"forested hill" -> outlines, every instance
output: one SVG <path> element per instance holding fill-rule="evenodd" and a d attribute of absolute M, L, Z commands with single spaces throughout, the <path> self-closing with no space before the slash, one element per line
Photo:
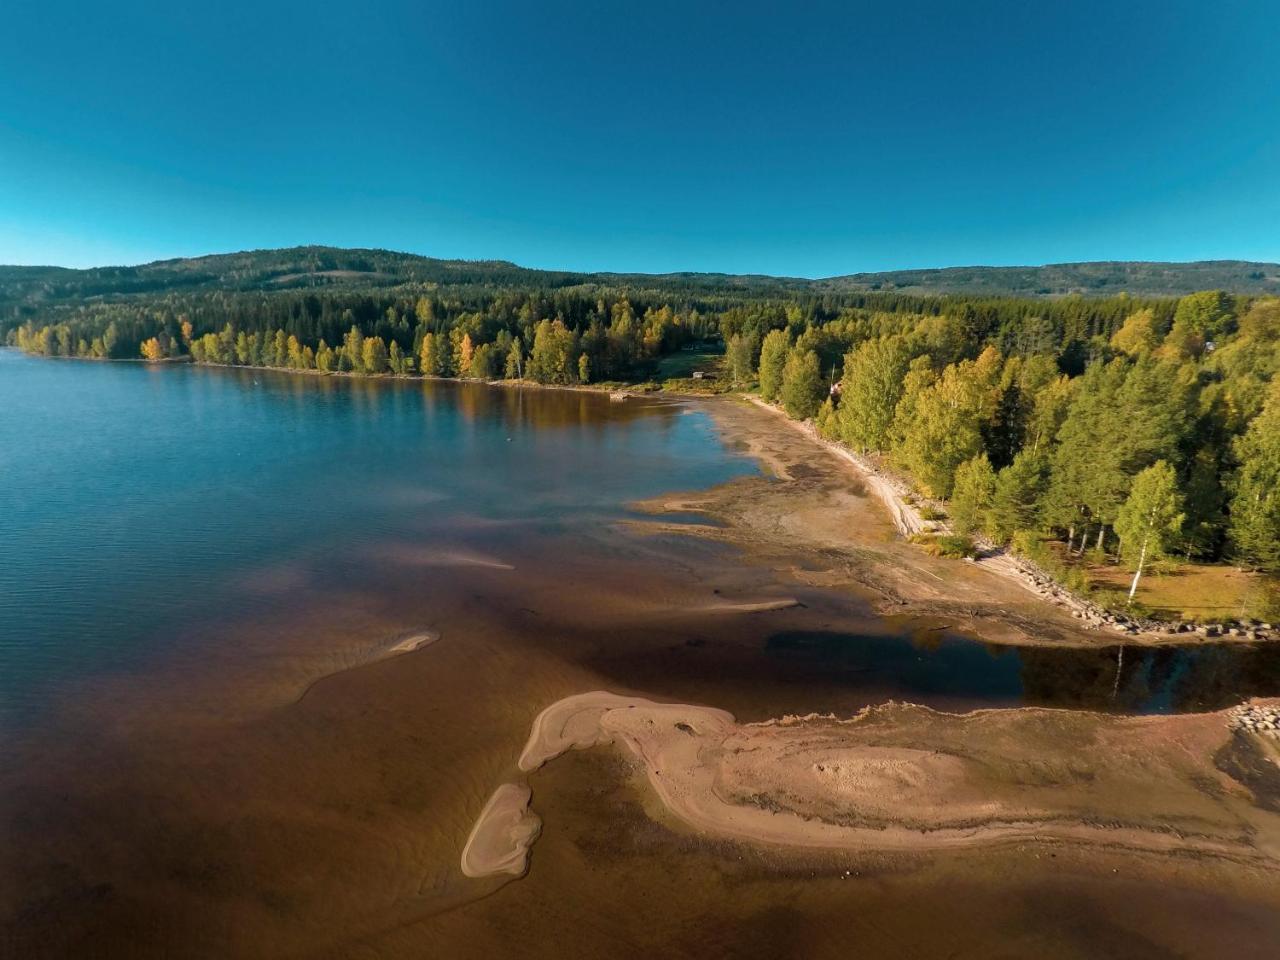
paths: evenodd
<path fill-rule="evenodd" d="M 0 304 L 11 307 L 136 294 L 220 290 L 247 291 L 329 287 L 387 287 L 408 284 L 426 284 L 551 290 L 582 286 L 626 287 L 691 295 L 729 293 L 772 297 L 783 293 L 842 294 L 864 292 L 1049 297 L 1075 294 L 1104 295 L 1175 296 L 1209 288 L 1242 294 L 1280 293 L 1280 264 L 1239 261 L 1209 261 L 1190 263 L 1101 262 L 1019 267 L 958 267 L 855 274 L 816 280 L 764 276 L 705 273 L 639 274 L 533 270 L 503 261 L 444 260 L 384 250 L 299 247 L 159 261 L 135 266 L 100 267 L 81 270 L 57 267 L 0 266 Z"/>
<path fill-rule="evenodd" d="M 1121 292 L 1137 295 L 1162 296 L 1181 295 L 1198 290 L 1219 289 L 1235 293 L 1280 293 L 1280 264 L 1243 261 L 1208 261 L 1177 263 L 1111 261 L 1006 267 L 972 266 L 853 274 L 820 282 L 838 290 L 857 289 L 895 291 L 906 293 L 944 293 L 1009 296 L 1111 295 Z"/>

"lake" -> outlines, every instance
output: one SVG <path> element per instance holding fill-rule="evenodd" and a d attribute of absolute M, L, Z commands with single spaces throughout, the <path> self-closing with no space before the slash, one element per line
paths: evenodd
<path fill-rule="evenodd" d="M 136 668 L 157 652 L 172 654 L 173 627 L 236 609 L 245 612 L 269 602 L 245 587 L 246 574 L 303 575 L 311 582 L 339 580 L 370 554 L 426 543 L 442 555 L 504 550 L 507 541 L 574 527 L 596 527 L 622 515 L 625 502 L 669 489 L 709 485 L 756 469 L 749 460 L 725 453 L 706 418 L 669 403 L 611 403 L 598 394 L 500 389 L 443 382 L 387 383 L 179 365 L 42 361 L 0 349 L 0 693 L 0 723 L 40 710 L 67 685 L 97 672 Z"/>
<path fill-rule="evenodd" d="M 564 695 L 599 688 L 724 707 L 745 720 L 812 711 L 846 713 L 894 697 L 946 709 L 1033 704 L 1144 712 L 1208 709 L 1280 688 L 1280 664 L 1270 648 L 1211 646 L 1157 650 L 1002 648 L 925 624 L 886 621 L 861 597 L 800 585 L 714 541 L 633 530 L 628 502 L 757 474 L 759 467 L 720 436 L 706 403 L 447 382 L 381 381 L 189 366 L 38 360 L 0 349 L 0 822 L 0 912 L 9 956 L 68 956 L 559 956 L 570 933 L 578 956 L 804 955 L 819 930 L 833 949 L 936 929 L 939 950 L 973 917 L 1000 917 L 970 941 L 989 953 L 1018 932 L 1066 944 L 1111 908 L 1091 901 L 1092 874 L 1021 875 L 1019 862 L 977 879 L 943 858 L 901 875 L 886 861 L 853 910 L 838 875 L 747 848 L 701 843 L 674 824 L 653 819 L 631 769 L 611 753 L 573 754 L 530 778 L 545 825 L 526 880 L 505 885 L 461 877 L 456 860 L 480 805 L 512 768 L 536 711 Z M 705 607 L 786 598 L 801 604 L 762 613 L 708 616 Z M 1137 890 L 1124 901 L 1154 917 L 1166 907 Z M 946 890 L 945 923 L 926 892 Z M 432 641 L 413 653 L 396 653 L 404 639 Z"/>

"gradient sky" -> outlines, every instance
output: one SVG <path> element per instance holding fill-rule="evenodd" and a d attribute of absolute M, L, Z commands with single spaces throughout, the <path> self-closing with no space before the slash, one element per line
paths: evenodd
<path fill-rule="evenodd" d="M 624 3 L 592 2 L 201 3 L 10 0 L 0 13 L 0 263 L 104 264 L 303 243 L 385 247 L 444 257 L 509 259 L 533 267 L 658 271 L 689 269 L 816 276 L 905 267 L 1111 259 L 1280 259 L 1280 13 L 1274 1 L 1044 2 Z"/>

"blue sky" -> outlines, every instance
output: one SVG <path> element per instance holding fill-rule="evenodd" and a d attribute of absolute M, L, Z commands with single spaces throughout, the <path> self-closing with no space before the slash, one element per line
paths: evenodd
<path fill-rule="evenodd" d="M 11 1 L 0 28 L 0 263 L 106 264 L 300 243 L 385 247 L 444 257 L 501 258 L 536 267 L 662 271 L 687 269 L 816 276 L 905 267 L 1108 259 L 1280 259 L 1280 18 L 1273 2 L 1113 2 L 657 3 L 224 3 Z"/>

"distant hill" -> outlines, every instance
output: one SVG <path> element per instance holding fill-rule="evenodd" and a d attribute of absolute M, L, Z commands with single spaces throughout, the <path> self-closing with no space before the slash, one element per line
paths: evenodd
<path fill-rule="evenodd" d="M 854 274 L 818 282 L 840 289 L 888 290 L 909 293 L 944 293 L 1023 296 L 1112 295 L 1123 292 L 1139 295 L 1179 295 L 1200 290 L 1218 289 L 1236 293 L 1280 293 L 1280 264 L 1243 261 L 1205 261 L 1181 263 L 1101 261 L 1030 266 L 1000 267 L 980 266 L 909 270 Z"/>
<path fill-rule="evenodd" d="M 1280 264 L 1239 261 L 1209 261 L 1186 263 L 1100 262 L 1018 267 L 957 267 L 866 273 L 819 279 L 686 272 L 665 274 L 599 273 L 534 270 L 503 261 L 444 260 L 384 250 L 308 246 L 173 259 L 134 266 L 102 267 L 79 270 L 59 267 L 0 266 L 0 302 L 30 305 L 173 291 L 218 290 L 245 291 L 329 287 L 382 287 L 409 284 L 553 289 L 585 285 L 642 287 L 651 290 L 669 289 L 683 293 L 750 293 L 762 297 L 774 292 L 847 293 L 871 291 L 925 294 L 1004 295 L 1042 297 L 1071 295 L 1102 296 L 1125 292 L 1143 296 L 1173 296 L 1207 288 L 1247 294 L 1280 293 Z"/>

